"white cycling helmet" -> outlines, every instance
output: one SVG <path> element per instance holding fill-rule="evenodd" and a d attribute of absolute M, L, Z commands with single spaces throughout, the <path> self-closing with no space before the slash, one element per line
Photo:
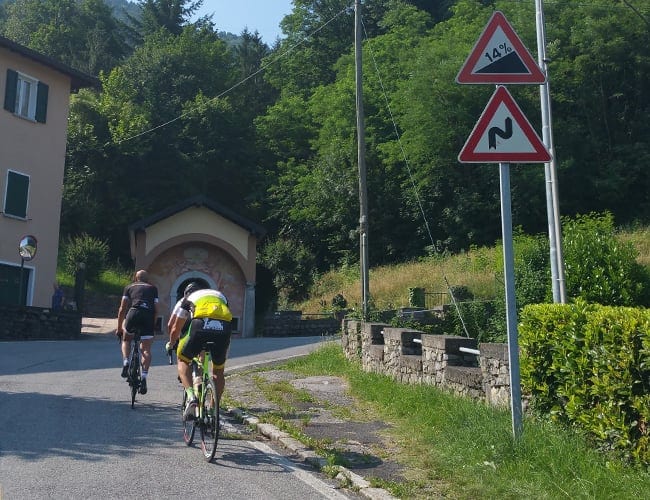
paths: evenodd
<path fill-rule="evenodd" d="M 227 305 L 228 305 L 228 301 L 224 294 L 219 291 L 215 291 L 217 296 Z"/>

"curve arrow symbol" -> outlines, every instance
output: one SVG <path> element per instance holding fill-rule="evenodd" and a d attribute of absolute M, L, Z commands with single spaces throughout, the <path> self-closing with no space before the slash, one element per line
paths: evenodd
<path fill-rule="evenodd" d="M 488 131 L 488 137 L 489 149 L 496 149 L 496 135 L 503 139 L 508 139 L 512 136 L 513 130 L 512 124 L 512 120 L 509 116 L 505 120 L 505 130 L 501 129 L 497 127 L 491 127 Z"/>

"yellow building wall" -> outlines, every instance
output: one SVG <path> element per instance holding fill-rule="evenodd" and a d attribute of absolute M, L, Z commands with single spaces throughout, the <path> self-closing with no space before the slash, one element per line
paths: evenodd
<path fill-rule="evenodd" d="M 216 236 L 232 245 L 242 256 L 247 261 L 249 257 L 248 250 L 249 232 L 243 228 L 211 210 L 204 207 L 191 207 L 149 226 L 146 230 L 146 243 L 145 254 L 149 254 L 157 246 L 177 236 L 194 233 Z"/>

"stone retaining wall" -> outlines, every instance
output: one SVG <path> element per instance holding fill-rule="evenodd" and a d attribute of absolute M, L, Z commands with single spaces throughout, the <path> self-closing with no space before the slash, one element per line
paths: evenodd
<path fill-rule="evenodd" d="M 340 331 L 341 327 L 341 323 L 334 317 L 310 319 L 303 319 L 300 311 L 281 311 L 272 315 L 266 316 L 261 327 L 261 335 L 264 337 L 286 337 L 309 336 L 334 335 Z"/>
<path fill-rule="evenodd" d="M 55 312 L 49 309 L 34 307 L 23 307 L 4 305 L 0 305 L 0 316 L 2 320 L 0 324 L 0 340 L 71 340 L 80 338 L 82 321 L 81 314 L 67 311 Z"/>
<path fill-rule="evenodd" d="M 341 345 L 347 359 L 360 360 L 364 371 L 385 374 L 398 381 L 409 384 L 427 384 L 444 388 L 456 394 L 487 402 L 492 405 L 509 405 L 510 398 L 509 377 L 509 364 L 507 344 L 484 344 L 478 345 L 475 339 L 456 336 L 432 335 L 415 330 L 391 327 L 382 323 L 365 323 L 354 320 L 343 320 Z M 479 355 L 463 352 L 460 347 L 481 351 Z"/>

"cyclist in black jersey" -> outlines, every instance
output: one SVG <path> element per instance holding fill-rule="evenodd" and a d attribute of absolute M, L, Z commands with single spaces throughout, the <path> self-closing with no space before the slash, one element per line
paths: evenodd
<path fill-rule="evenodd" d="M 126 379 L 128 372 L 128 359 L 130 351 L 130 343 L 136 330 L 140 335 L 140 348 L 142 356 L 142 382 L 140 388 L 140 394 L 147 394 L 147 379 L 148 371 L 151 361 L 151 346 L 153 342 L 155 323 L 155 319 L 158 315 L 158 289 L 149 282 L 148 273 L 144 270 L 140 270 L 135 273 L 135 281 L 129 285 L 125 287 L 118 312 L 116 335 L 122 339 L 121 347 L 123 359 L 122 377 Z"/>

